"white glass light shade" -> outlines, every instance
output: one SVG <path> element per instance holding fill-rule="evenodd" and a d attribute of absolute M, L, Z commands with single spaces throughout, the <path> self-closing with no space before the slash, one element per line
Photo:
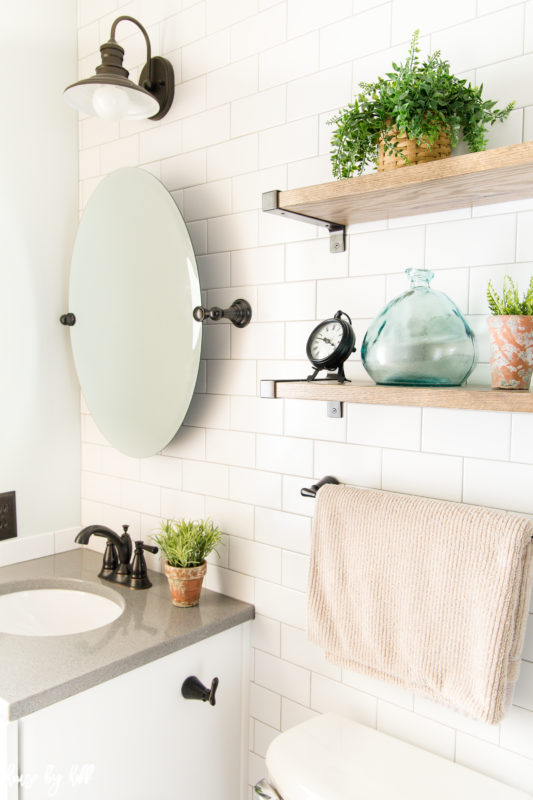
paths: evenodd
<path fill-rule="evenodd" d="M 127 92 L 120 87 L 102 85 L 97 87 L 93 93 L 92 100 L 94 112 L 101 118 L 111 120 L 118 120 L 122 118 L 127 114 L 129 103 Z"/>
<path fill-rule="evenodd" d="M 104 119 L 112 120 L 125 119 L 131 120 L 148 118 L 158 113 L 159 109 L 159 102 L 148 92 L 132 83 L 128 86 L 114 84 L 109 81 L 89 81 L 78 83 L 68 87 L 64 93 L 65 101 L 72 107 L 90 116 L 96 115 Z"/>

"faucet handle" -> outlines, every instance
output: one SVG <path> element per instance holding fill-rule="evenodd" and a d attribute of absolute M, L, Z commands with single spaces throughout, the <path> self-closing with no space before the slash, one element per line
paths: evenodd
<path fill-rule="evenodd" d="M 106 578 L 116 571 L 119 565 L 119 558 L 117 549 L 114 543 L 108 539 L 103 559 L 102 567 L 97 577 Z"/>
<path fill-rule="evenodd" d="M 156 546 L 149 545 L 140 540 L 135 540 L 135 552 L 139 551 L 137 550 L 146 551 L 156 555 L 159 550 L 160 549 Z"/>
<path fill-rule="evenodd" d="M 149 588 L 152 585 L 149 579 L 147 567 L 144 555 L 145 550 L 155 554 L 160 548 L 146 544 L 141 540 L 135 540 L 135 551 L 131 570 L 131 574 L 128 585 L 132 588 L 139 589 Z"/>

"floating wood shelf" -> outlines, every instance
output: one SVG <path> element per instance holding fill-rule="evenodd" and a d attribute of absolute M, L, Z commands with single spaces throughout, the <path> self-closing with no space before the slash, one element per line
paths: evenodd
<path fill-rule="evenodd" d="M 482 386 L 449 387 L 381 386 L 371 383 L 355 382 L 340 384 L 334 381 L 261 381 L 261 397 L 331 401 L 371 404 L 434 407 L 474 410 L 483 410 L 533 413 L 533 392 L 516 390 L 500 390 Z"/>
<path fill-rule="evenodd" d="M 447 210 L 477 204 L 487 204 L 533 197 L 533 141 L 374 174 L 279 192 L 268 192 L 263 195 L 263 210 L 327 227 L 335 237 L 348 224 Z M 332 381 L 261 381 L 261 397 L 304 399 L 388 405 L 402 405 L 533 413 L 533 392 L 508 390 L 493 390 L 489 387 L 475 386 L 442 388 L 427 387 L 379 386 L 374 384 L 354 382 L 341 385 Z M 331 250 L 339 252 L 344 248 L 343 241 L 338 238 L 332 242 Z"/>
<path fill-rule="evenodd" d="M 533 197 L 533 141 L 408 167 L 279 192 L 277 213 L 287 212 L 308 217 L 310 222 L 316 221 L 341 226 L 391 217 L 407 216 L 468 206 L 472 203 L 486 204 Z"/>

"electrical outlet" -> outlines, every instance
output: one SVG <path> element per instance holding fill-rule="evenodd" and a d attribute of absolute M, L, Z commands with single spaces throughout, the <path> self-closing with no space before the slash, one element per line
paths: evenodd
<path fill-rule="evenodd" d="M 0 493 L 0 540 L 17 537 L 16 511 L 16 494 L 14 490 L 10 492 Z"/>

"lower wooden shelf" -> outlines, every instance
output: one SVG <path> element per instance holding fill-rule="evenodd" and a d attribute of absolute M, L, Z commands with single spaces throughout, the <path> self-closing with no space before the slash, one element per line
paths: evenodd
<path fill-rule="evenodd" d="M 533 413 L 533 392 L 517 390 L 501 390 L 483 386 L 445 387 L 383 386 L 371 383 L 355 382 L 342 384 L 327 380 L 309 382 L 305 380 L 297 381 L 277 380 L 261 380 L 260 397 L 350 402 L 355 403 L 450 408 L 472 410 L 484 410 Z"/>

